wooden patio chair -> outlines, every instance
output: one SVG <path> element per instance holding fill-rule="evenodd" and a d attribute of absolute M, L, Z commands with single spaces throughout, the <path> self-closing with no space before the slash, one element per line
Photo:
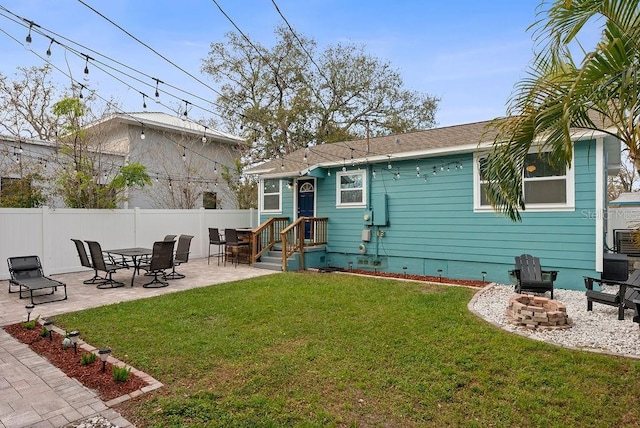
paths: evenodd
<path fill-rule="evenodd" d="M 38 256 L 27 256 L 11 257 L 7 259 L 10 276 L 9 285 L 9 293 L 13 293 L 18 292 L 20 299 L 25 298 L 22 292 L 28 292 L 32 306 L 33 305 L 58 301 L 67 300 L 67 295 L 66 284 L 45 276 L 40 260 Z M 64 291 L 64 296 L 58 299 L 49 299 L 42 301 L 34 302 L 34 297 L 54 294 L 60 286 Z M 39 293 L 34 296 L 34 291 L 46 290 L 51 288 L 51 292 Z M 18 287 L 18 290 L 12 291 L 12 287 Z"/>
<path fill-rule="evenodd" d="M 174 257 L 172 267 L 172 272 L 165 275 L 165 279 L 169 280 L 176 279 L 180 279 L 185 278 L 185 275 L 176 272 L 175 268 L 181 264 L 186 263 L 189 261 L 190 246 L 191 241 L 194 237 L 190 235 L 180 235 L 178 239 L 178 243 Z"/>
<path fill-rule="evenodd" d="M 124 286 L 124 283 L 117 281 L 112 278 L 113 273 L 122 268 L 128 268 L 128 265 L 122 264 L 117 264 L 114 262 L 109 263 L 105 261 L 103 252 L 99 243 L 95 241 L 86 241 L 88 246 L 92 264 L 97 273 L 97 271 L 105 272 L 105 277 L 102 278 L 102 281 L 96 283 L 96 288 L 100 289 L 111 288 L 116 288 Z"/>
<path fill-rule="evenodd" d="M 140 265 L 140 268 L 148 272 L 144 275 L 149 275 L 155 277 L 150 282 L 143 284 L 143 288 L 158 288 L 168 286 L 168 282 L 163 280 L 165 276 L 165 271 L 172 268 L 173 264 L 173 253 L 175 241 L 158 241 L 153 243 L 152 251 L 152 255 L 149 263 Z"/>
<path fill-rule="evenodd" d="M 624 313 L 625 309 L 635 309 L 634 321 L 640 322 L 640 318 L 638 318 L 638 308 L 635 301 L 640 301 L 640 270 L 633 271 L 626 280 L 620 281 L 606 278 L 604 269 L 600 279 L 585 276 L 584 279 L 586 290 L 585 294 L 587 298 L 587 311 L 593 311 L 593 303 L 605 304 L 606 305 L 618 307 L 618 320 L 624 320 Z M 602 285 L 612 285 L 615 291 L 604 291 Z M 598 285 L 596 289 L 594 283 Z"/>
<path fill-rule="evenodd" d="M 557 271 L 547 270 L 542 270 L 539 258 L 524 253 L 523 255 L 515 257 L 515 269 L 510 272 L 516 276 L 517 282 L 515 289 L 516 293 L 528 292 L 539 293 L 545 293 L 550 290 L 551 296 L 553 300 L 553 294 L 554 282 L 557 278 Z"/>

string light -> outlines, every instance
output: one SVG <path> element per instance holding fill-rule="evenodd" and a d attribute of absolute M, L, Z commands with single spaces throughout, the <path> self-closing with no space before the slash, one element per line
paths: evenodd
<path fill-rule="evenodd" d="M 418 164 L 416 167 L 416 176 L 419 177 L 420 177 L 421 173 L 420 175 L 420 167 Z"/>
<path fill-rule="evenodd" d="M 185 109 L 183 114 L 185 118 L 188 116 L 188 107 L 190 103 L 186 100 L 182 100 L 185 102 Z"/>
<path fill-rule="evenodd" d="M 146 138 L 144 130 L 144 125 L 142 125 L 142 127 L 140 135 L 140 139 L 143 140 Z"/>
<path fill-rule="evenodd" d="M 375 179 L 377 174 L 376 170 L 374 168 L 372 171 L 372 178 Z"/>
<path fill-rule="evenodd" d="M 84 80 L 87 81 L 88 81 L 89 70 L 88 67 L 89 59 L 94 59 L 89 56 L 85 54 L 81 54 L 84 56 L 85 56 L 86 61 L 85 62 L 85 67 L 83 72 L 84 74 Z"/>
<path fill-rule="evenodd" d="M 187 147 L 183 146 L 183 153 L 182 158 L 185 163 L 186 161 L 186 148 Z"/>
<path fill-rule="evenodd" d="M 143 109 L 146 109 L 147 107 L 146 100 L 146 96 L 145 94 L 141 92 L 142 97 L 143 101 Z"/>
<path fill-rule="evenodd" d="M 155 78 L 151 78 L 156 81 L 155 91 L 155 95 L 156 101 L 159 101 L 159 95 L 160 97 L 159 88 L 158 90 L 159 83 L 165 83 L 160 80 L 161 79 Z"/>
<path fill-rule="evenodd" d="M 50 40 L 50 43 L 46 52 L 46 54 L 49 58 L 50 57 L 52 53 L 51 50 L 52 44 L 53 44 L 55 40 L 52 37 Z"/>
<path fill-rule="evenodd" d="M 202 143 L 206 143 L 207 142 L 206 133 L 207 128 L 205 125 L 204 128 L 203 135 L 201 141 L 202 139 Z"/>
<path fill-rule="evenodd" d="M 25 39 L 28 44 L 29 42 L 29 45 L 32 41 L 31 31 L 34 24 L 34 22 L 30 21 L 26 21 L 30 24 L 29 26 L 28 33 Z"/>

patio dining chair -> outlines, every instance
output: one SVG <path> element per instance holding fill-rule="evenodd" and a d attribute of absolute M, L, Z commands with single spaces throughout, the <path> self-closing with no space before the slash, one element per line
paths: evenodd
<path fill-rule="evenodd" d="M 216 244 L 217 248 L 217 252 L 212 255 L 216 256 L 218 265 L 219 266 L 221 257 L 224 257 L 225 246 L 226 242 L 221 236 L 218 228 L 208 228 L 209 234 L 209 246 L 208 255 L 207 260 L 208 258 L 208 265 L 210 262 L 210 257 L 212 256 L 211 251 L 211 246 Z"/>
<path fill-rule="evenodd" d="M 230 256 L 230 258 L 235 267 L 237 267 L 241 253 L 249 251 L 249 243 L 247 242 L 240 241 L 236 229 L 227 228 L 225 231 L 225 242 L 226 240 L 225 249 L 224 266 L 226 266 L 226 263 Z"/>
<path fill-rule="evenodd" d="M 148 264 L 141 264 L 140 267 L 148 272 L 144 275 L 150 275 L 154 277 L 150 282 L 143 284 L 143 288 L 158 288 L 168 286 L 168 282 L 163 280 L 165 277 L 165 271 L 172 268 L 173 264 L 173 253 L 175 241 L 158 241 L 153 243 L 151 259 Z"/>
<path fill-rule="evenodd" d="M 191 241 L 194 237 L 190 235 L 180 235 L 178 239 L 178 243 L 177 247 L 173 261 L 172 272 L 165 275 L 165 279 L 169 280 L 176 279 L 180 279 L 185 278 L 185 275 L 176 272 L 175 267 L 181 264 L 186 263 L 189 261 L 190 245 Z"/>
<path fill-rule="evenodd" d="M 515 269 L 510 272 L 516 276 L 517 282 L 515 289 L 516 293 L 528 292 L 539 293 L 545 293 L 550 290 L 552 300 L 553 296 L 554 281 L 557 279 L 557 271 L 542 270 L 539 258 L 528 254 L 515 257 Z"/>
<path fill-rule="evenodd" d="M 112 278 L 113 273 L 120 269 L 128 268 L 128 265 L 118 264 L 114 262 L 105 262 L 104 255 L 101 246 L 97 241 L 86 241 L 89 248 L 89 252 L 91 256 L 91 261 L 94 268 L 97 271 L 105 272 L 105 277 L 99 282 L 97 282 L 96 288 L 100 289 L 111 288 L 116 288 L 124 286 L 124 283 L 117 281 Z"/>
<path fill-rule="evenodd" d="M 80 239 L 70 239 L 74 242 L 80 260 L 81 266 L 89 268 L 94 270 L 94 274 L 93 278 L 83 281 L 84 284 L 94 284 L 104 281 L 104 278 L 98 275 L 98 270 L 94 268 L 90 261 L 84 244 Z"/>

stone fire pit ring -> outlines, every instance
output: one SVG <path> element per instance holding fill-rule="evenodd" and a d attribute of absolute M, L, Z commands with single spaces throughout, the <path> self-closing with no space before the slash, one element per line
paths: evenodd
<path fill-rule="evenodd" d="M 571 319 L 567 314 L 566 307 L 562 302 L 544 297 L 527 294 L 519 294 L 510 297 L 508 307 L 506 312 L 506 316 L 510 323 L 530 329 L 551 330 L 571 328 L 573 324 Z"/>

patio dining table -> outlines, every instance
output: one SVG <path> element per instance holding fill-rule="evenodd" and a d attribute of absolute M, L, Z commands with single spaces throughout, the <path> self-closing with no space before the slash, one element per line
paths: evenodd
<path fill-rule="evenodd" d="M 133 265 L 133 273 L 131 281 L 131 287 L 133 287 L 136 273 L 139 273 L 139 269 L 142 259 L 146 256 L 152 255 L 152 248 L 136 247 L 131 248 L 127 248 L 107 250 L 105 252 L 109 254 L 118 255 L 123 257 L 127 257 L 131 258 Z"/>

